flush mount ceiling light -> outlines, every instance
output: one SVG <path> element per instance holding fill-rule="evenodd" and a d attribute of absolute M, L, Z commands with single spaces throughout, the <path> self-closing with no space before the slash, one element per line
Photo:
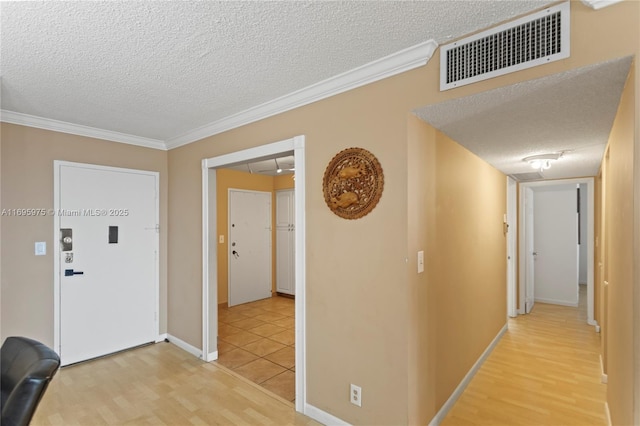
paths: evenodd
<path fill-rule="evenodd" d="M 562 157 L 563 153 L 561 152 L 557 152 L 555 153 L 551 153 L 535 155 L 523 158 L 523 161 L 528 162 L 534 169 L 538 169 L 541 171 L 549 169 L 551 166 L 551 162 L 557 160 Z"/>

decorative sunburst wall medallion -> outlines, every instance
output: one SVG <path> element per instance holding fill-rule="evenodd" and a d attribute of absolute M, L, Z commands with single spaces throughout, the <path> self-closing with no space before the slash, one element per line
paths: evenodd
<path fill-rule="evenodd" d="M 348 148 L 338 153 L 330 162 L 325 171 L 323 181 L 323 188 L 325 201 L 330 209 L 337 215 L 346 219 L 358 219 L 366 215 L 374 209 L 380 198 L 383 190 L 384 180 L 382 168 L 376 157 L 370 152 L 361 148 Z"/>

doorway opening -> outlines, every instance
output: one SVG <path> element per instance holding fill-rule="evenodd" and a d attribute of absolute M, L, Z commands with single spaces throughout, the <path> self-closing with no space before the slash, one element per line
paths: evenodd
<path fill-rule="evenodd" d="M 586 198 L 585 208 L 582 212 L 583 220 L 581 230 L 586 238 L 579 240 L 584 247 L 576 246 L 576 262 L 575 267 L 576 295 L 579 295 L 579 265 L 578 261 L 580 248 L 585 251 L 584 260 L 586 267 L 584 278 L 586 289 L 581 293 L 586 293 L 587 317 L 587 324 L 597 326 L 594 315 L 594 178 L 581 178 L 520 183 L 519 213 L 520 217 L 519 238 L 519 250 L 520 254 L 519 263 L 519 314 L 529 313 L 532 308 L 536 298 L 534 283 L 536 270 L 536 258 L 540 255 L 534 236 L 534 229 L 533 225 L 535 216 L 534 191 L 565 187 L 572 187 L 574 192 L 577 184 L 581 186 L 581 197 Z M 574 206 L 576 242 L 578 230 L 578 209 L 577 202 Z"/>
<path fill-rule="evenodd" d="M 293 155 L 295 162 L 295 220 L 296 226 L 293 231 L 295 240 L 295 300 L 293 301 L 295 318 L 294 336 L 295 373 L 295 405 L 296 411 L 303 412 L 306 401 L 305 388 L 305 291 L 305 215 L 304 207 L 305 201 L 305 160 L 305 136 L 298 136 L 285 140 L 203 160 L 202 164 L 203 210 L 203 321 L 202 352 L 204 361 L 213 361 L 219 357 L 219 336 L 222 325 L 218 320 L 218 252 L 221 248 L 220 235 L 227 230 L 218 230 L 217 197 L 217 178 L 218 170 L 235 166 L 252 161 L 274 159 L 286 155 Z"/>

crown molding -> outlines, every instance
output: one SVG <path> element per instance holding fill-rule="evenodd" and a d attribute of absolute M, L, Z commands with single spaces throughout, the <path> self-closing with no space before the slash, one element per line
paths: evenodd
<path fill-rule="evenodd" d="M 582 3 L 591 8 L 595 10 L 598 10 L 612 5 L 620 2 L 623 0 L 582 0 Z"/>
<path fill-rule="evenodd" d="M 241 112 L 213 122 L 166 141 L 166 149 L 172 149 L 248 124 L 348 91 L 421 66 L 426 65 L 439 45 L 433 40 L 429 40 L 333 77 Z"/>
<path fill-rule="evenodd" d="M 0 110 L 0 121 L 15 124 L 123 143 L 161 150 L 169 150 L 245 125 L 363 86 L 416 68 L 427 64 L 439 45 L 433 40 L 429 40 L 374 61 L 273 100 L 213 122 L 166 141 L 142 137 L 25 114 L 6 110 Z"/>
<path fill-rule="evenodd" d="M 106 140 L 150 148 L 163 150 L 167 149 L 164 142 L 160 140 L 142 137 L 86 126 L 31 115 L 5 110 L 0 110 L 0 121 L 15 124 L 76 135 Z"/>

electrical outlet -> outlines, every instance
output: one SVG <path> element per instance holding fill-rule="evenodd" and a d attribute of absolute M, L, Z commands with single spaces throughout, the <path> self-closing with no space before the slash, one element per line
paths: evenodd
<path fill-rule="evenodd" d="M 350 387 L 350 402 L 355 405 L 361 407 L 362 401 L 362 391 L 361 387 L 351 384 Z"/>

